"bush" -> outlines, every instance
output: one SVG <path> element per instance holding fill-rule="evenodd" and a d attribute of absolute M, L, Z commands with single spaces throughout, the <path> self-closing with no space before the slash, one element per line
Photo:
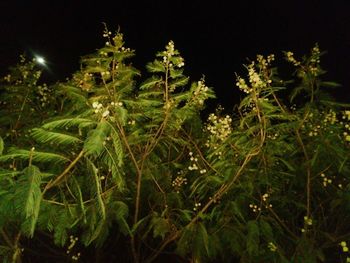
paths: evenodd
<path fill-rule="evenodd" d="M 272 66 L 275 56 L 259 56 L 246 67 L 247 77 L 237 76 L 237 86 L 244 96 L 234 112 L 226 113 L 220 106 L 203 121 L 200 114 L 207 100 L 216 97 L 203 78 L 189 85 L 189 79 L 183 72 L 184 61 L 171 40 L 163 51 L 158 53 L 155 60 L 146 66 L 150 76 L 141 82 L 141 74 L 128 62 L 135 52 L 124 46 L 122 34 L 113 35 L 105 29 L 106 45 L 93 54 L 82 58 L 82 67 L 69 80 L 51 85 L 40 84 L 40 73 L 34 61 L 21 60 L 4 79 L 1 86 L 0 205 L 1 254 L 4 262 L 50 262 L 111 262 L 118 259 L 124 262 L 152 262 L 168 258 L 189 262 L 348 262 L 350 257 L 348 253 L 350 209 L 350 170 L 349 154 L 350 112 L 346 105 L 335 102 L 327 93 L 327 88 L 337 87 L 336 83 L 323 81 L 321 77 L 325 73 L 320 66 L 321 53 L 317 45 L 311 50 L 311 54 L 297 61 L 292 52 L 285 52 L 285 57 L 295 70 L 288 81 L 279 79 L 277 68 Z"/>

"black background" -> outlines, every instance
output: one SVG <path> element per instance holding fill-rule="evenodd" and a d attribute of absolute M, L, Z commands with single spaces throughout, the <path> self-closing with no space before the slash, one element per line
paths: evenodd
<path fill-rule="evenodd" d="M 163 49 L 169 40 L 173 40 L 185 59 L 185 72 L 195 81 L 204 74 L 208 85 L 214 87 L 220 101 L 225 105 L 230 105 L 237 101 L 239 95 L 235 86 L 235 72 L 244 72 L 242 64 L 247 63 L 247 58 L 254 59 L 257 54 L 282 56 L 282 50 L 292 50 L 297 55 L 304 55 L 318 42 L 321 49 L 328 52 L 321 61 L 323 68 L 328 71 L 326 78 L 340 83 L 344 86 L 335 94 L 339 100 L 350 101 L 349 90 L 350 30 L 350 1 L 318 1 L 314 0 L 294 1 L 202 1 L 195 0 L 179 1 L 84 1 L 80 0 L 62 1 L 12 1 L 2 0 L 0 4 L 1 11 L 0 22 L 0 71 L 4 75 L 7 68 L 17 62 L 20 54 L 26 52 L 29 57 L 38 54 L 43 56 L 48 60 L 51 71 L 50 76 L 51 81 L 63 80 L 79 68 L 80 56 L 93 52 L 104 44 L 102 22 L 106 22 L 112 32 L 119 27 L 125 38 L 126 46 L 136 50 L 136 57 L 132 60 L 134 65 L 145 73 L 144 66 L 146 62 L 153 60 L 155 53 Z"/>

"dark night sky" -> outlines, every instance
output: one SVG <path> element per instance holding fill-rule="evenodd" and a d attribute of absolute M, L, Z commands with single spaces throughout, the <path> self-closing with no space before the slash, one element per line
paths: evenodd
<path fill-rule="evenodd" d="M 156 51 L 162 50 L 169 40 L 174 40 L 176 48 L 180 50 L 186 62 L 186 72 L 194 81 L 205 74 L 208 85 L 213 86 L 223 104 L 228 104 L 232 101 L 237 101 L 237 92 L 235 92 L 235 72 L 242 72 L 242 65 L 249 58 L 254 58 L 258 53 L 266 55 L 272 53 L 282 56 L 281 50 L 291 50 L 303 56 L 317 41 L 322 49 L 328 51 L 321 63 L 328 72 L 327 77 L 344 85 L 338 94 L 344 100 L 350 100 L 349 91 L 350 80 L 348 63 L 350 59 L 350 1 L 305 0 L 301 1 L 207 1 L 192 0 L 182 1 L 129 1 L 90 1 L 84 0 L 58 1 L 0 0 L 0 54 L 1 60 L 0 71 L 3 75 L 7 67 L 14 64 L 21 53 L 25 52 L 29 55 L 36 52 L 46 57 L 50 64 L 53 80 L 62 80 L 79 68 L 79 60 L 81 56 L 93 52 L 105 43 L 102 37 L 103 21 L 114 31 L 119 26 L 124 34 L 127 46 L 136 50 L 136 56 L 132 63 L 142 71 L 145 63 L 152 60 Z"/>

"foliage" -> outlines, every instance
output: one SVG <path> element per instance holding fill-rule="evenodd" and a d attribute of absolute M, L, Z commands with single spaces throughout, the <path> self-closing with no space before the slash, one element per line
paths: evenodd
<path fill-rule="evenodd" d="M 346 243 L 350 237 L 350 183 L 349 143 L 350 139 L 350 112 L 345 105 L 333 101 L 327 93 L 327 88 L 338 85 L 320 79 L 325 72 L 320 67 L 320 52 L 317 45 L 311 50 L 311 54 L 298 61 L 292 52 L 285 52 L 286 59 L 296 68 L 293 76 L 286 81 L 279 78 L 273 55 L 259 56 L 247 66 L 247 78 L 237 76 L 237 85 L 244 95 L 235 112 L 227 114 L 219 107 L 202 122 L 200 115 L 207 100 L 215 97 L 213 90 L 206 85 L 204 78 L 189 84 L 189 77 L 184 75 L 184 60 L 171 40 L 146 67 L 150 75 L 140 82 L 141 73 L 128 62 L 135 52 L 124 47 L 123 36 L 117 32 L 114 36 L 106 29 L 104 33 L 107 43 L 95 53 L 82 58 L 82 67 L 68 81 L 52 85 L 38 84 L 40 73 L 34 62 L 26 62 L 25 58 L 5 77 L 1 86 L 0 143 L 0 219 L 1 241 L 0 252 L 4 262 L 20 262 L 39 254 L 45 243 L 51 247 L 47 252 L 61 261 L 104 262 L 112 260 L 113 253 L 124 253 L 130 262 L 152 262 L 168 253 L 174 253 L 186 262 L 327 262 L 350 260 Z M 115 251 L 115 247 L 123 247 L 128 239 L 126 251 Z"/>

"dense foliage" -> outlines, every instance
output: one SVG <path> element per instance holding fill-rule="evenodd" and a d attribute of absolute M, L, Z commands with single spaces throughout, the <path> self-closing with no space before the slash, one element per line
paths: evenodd
<path fill-rule="evenodd" d="M 49 85 L 40 83 L 40 71 L 33 60 L 28 62 L 24 57 L 1 82 L 0 135 L 0 253 L 3 262 L 111 262 L 117 259 L 123 262 L 152 262 L 171 257 L 184 262 L 349 262 L 350 220 L 350 112 L 345 105 L 332 101 L 326 89 L 338 87 L 335 83 L 322 81 L 321 76 L 325 73 L 320 66 L 320 52 L 317 45 L 311 50 L 311 54 L 299 60 L 290 52 L 285 52 L 285 57 L 294 69 L 289 80 L 282 80 L 273 66 L 275 56 L 259 56 L 246 67 L 247 77 L 237 76 L 237 85 L 243 98 L 234 112 L 228 113 L 219 107 L 203 122 L 200 114 L 204 107 L 207 99 L 214 98 L 214 91 L 206 86 L 204 78 L 189 84 L 189 79 L 183 72 L 184 61 L 171 40 L 163 51 L 158 53 L 155 60 L 147 65 L 148 77 L 144 78 L 129 62 L 135 52 L 124 46 L 122 34 L 113 35 L 107 30 L 103 33 L 107 44 L 95 53 L 82 58 L 82 68 L 67 81 Z"/>

